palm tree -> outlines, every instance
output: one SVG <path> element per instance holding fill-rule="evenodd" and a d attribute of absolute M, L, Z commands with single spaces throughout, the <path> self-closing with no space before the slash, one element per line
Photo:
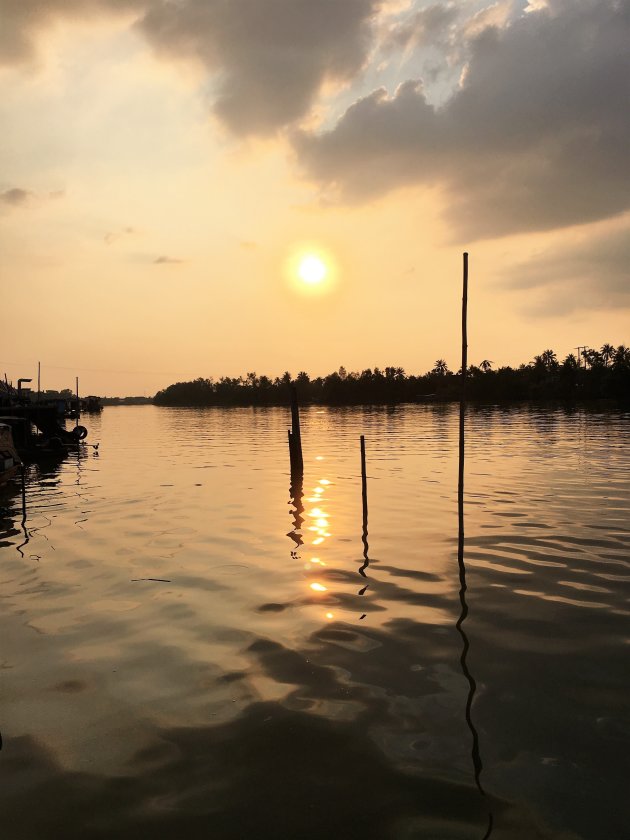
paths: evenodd
<path fill-rule="evenodd" d="M 592 349 L 587 349 L 582 351 L 582 355 L 585 359 L 589 367 L 602 367 L 604 363 L 602 356 L 598 350 Z"/>
<path fill-rule="evenodd" d="M 544 366 L 549 370 L 556 368 L 558 364 L 556 355 L 554 351 L 550 349 L 546 349 L 541 355 L 541 360 Z"/>
<path fill-rule="evenodd" d="M 435 363 L 432 371 L 430 372 L 440 376 L 444 376 L 448 371 L 448 367 L 446 362 L 442 359 L 438 359 Z"/>
<path fill-rule="evenodd" d="M 608 343 L 605 343 L 601 348 L 600 353 L 606 367 L 608 367 L 609 363 L 613 359 L 615 352 L 615 347 Z"/>
<path fill-rule="evenodd" d="M 619 369 L 630 368 L 630 349 L 623 345 L 619 345 L 616 349 L 614 355 L 613 366 Z"/>
<path fill-rule="evenodd" d="M 307 387 L 310 383 L 310 377 L 308 373 L 304 371 L 300 371 L 296 378 L 296 385 L 303 387 Z"/>
<path fill-rule="evenodd" d="M 485 373 L 486 373 L 492 369 L 492 364 L 494 363 L 490 360 L 485 359 L 479 364 L 479 368 Z"/>
<path fill-rule="evenodd" d="M 570 353 L 564 360 L 562 364 L 564 369 L 569 369 L 573 370 L 579 367 L 578 360 L 574 354 Z"/>

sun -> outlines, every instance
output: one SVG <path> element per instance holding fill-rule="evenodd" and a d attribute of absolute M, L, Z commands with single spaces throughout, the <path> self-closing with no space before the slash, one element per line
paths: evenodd
<path fill-rule="evenodd" d="M 315 240 L 303 240 L 295 243 L 287 250 L 284 262 L 283 273 L 285 282 L 290 292 L 314 301 L 319 298 L 323 300 L 329 298 L 337 293 L 340 277 L 340 267 L 338 258 L 332 249 Z"/>
<path fill-rule="evenodd" d="M 328 269 L 325 262 L 318 256 L 314 254 L 305 254 L 300 260 L 298 265 L 297 274 L 301 281 L 308 285 L 314 286 L 320 284 L 325 280 L 328 273 Z"/>

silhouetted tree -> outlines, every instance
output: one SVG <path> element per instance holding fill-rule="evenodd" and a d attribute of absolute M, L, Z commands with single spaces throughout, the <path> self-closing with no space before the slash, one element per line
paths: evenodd
<path fill-rule="evenodd" d="M 522 364 L 515 368 L 505 366 L 493 371 L 489 359 L 470 367 L 469 398 L 487 401 L 549 399 L 598 399 L 604 397 L 630 399 L 630 348 L 620 345 L 612 350 L 605 345 L 602 351 L 588 350 L 583 354 L 588 367 L 581 369 L 575 355 L 569 354 L 560 365 L 553 350 L 545 350 L 529 364 Z M 430 397 L 440 400 L 455 400 L 459 398 L 458 377 L 451 372 L 443 359 L 438 359 L 432 369 L 423 375 L 407 375 L 403 368 L 394 366 L 349 372 L 343 367 L 325 377 L 310 378 L 304 370 L 298 373 L 296 380 L 302 403 L 340 404 L 394 404 Z M 291 375 L 288 371 L 275 379 L 249 371 L 244 377 L 223 377 L 216 381 L 200 377 L 190 382 L 178 382 L 157 393 L 153 401 L 158 405 L 187 406 L 211 406 L 288 405 Z"/>
<path fill-rule="evenodd" d="M 615 349 L 614 346 L 606 342 L 601 348 L 600 353 L 606 367 L 607 367 L 613 358 L 615 353 Z"/>

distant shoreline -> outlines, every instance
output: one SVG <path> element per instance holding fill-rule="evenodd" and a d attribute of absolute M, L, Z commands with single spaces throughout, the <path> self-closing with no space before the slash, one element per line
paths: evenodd
<path fill-rule="evenodd" d="M 466 398 L 466 403 L 472 408 L 514 408 L 530 406 L 544 408 L 567 408 L 618 409 L 622 410 L 630 409 L 630 396 L 623 398 L 601 397 L 602 398 L 566 399 L 537 398 L 533 399 L 484 399 Z M 411 406 L 427 406 L 436 407 L 459 406 L 460 398 L 430 400 L 414 400 L 396 402 L 332 403 L 300 401 L 300 409 L 305 410 L 311 408 L 356 409 L 367 408 L 379 408 L 384 409 Z M 205 409 L 259 409 L 290 408 L 290 401 L 285 402 L 257 404 L 214 403 L 206 405 L 182 404 L 159 404 L 154 402 L 149 404 L 155 407 L 168 409 L 172 408 L 192 410 Z"/>
<path fill-rule="evenodd" d="M 400 367 L 375 368 L 351 373 L 342 367 L 327 376 L 312 379 L 303 371 L 294 377 L 288 372 L 274 379 L 251 372 L 242 377 L 204 378 L 175 383 L 158 392 L 153 399 L 154 405 L 179 407 L 234 406 L 286 406 L 290 402 L 290 387 L 296 387 L 301 405 L 327 405 L 332 406 L 417 404 L 460 401 L 462 389 L 462 374 L 451 372 L 443 359 L 438 359 L 433 369 L 422 375 L 409 375 Z M 627 401 L 630 397 L 630 347 L 604 345 L 600 351 L 590 350 L 583 352 L 581 360 L 571 353 L 560 363 L 553 350 L 546 350 L 527 364 L 514 368 L 507 366 L 493 370 L 491 361 L 485 360 L 466 369 L 466 399 L 471 402 L 499 403 L 552 401 L 570 403 L 600 400 Z"/>

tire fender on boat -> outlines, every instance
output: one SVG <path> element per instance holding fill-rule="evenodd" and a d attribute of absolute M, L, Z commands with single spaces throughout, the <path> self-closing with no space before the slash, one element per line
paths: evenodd
<path fill-rule="evenodd" d="M 82 425 L 78 425 L 72 429 L 71 433 L 74 439 L 78 441 L 82 440 L 87 437 L 88 432 L 86 428 Z"/>

